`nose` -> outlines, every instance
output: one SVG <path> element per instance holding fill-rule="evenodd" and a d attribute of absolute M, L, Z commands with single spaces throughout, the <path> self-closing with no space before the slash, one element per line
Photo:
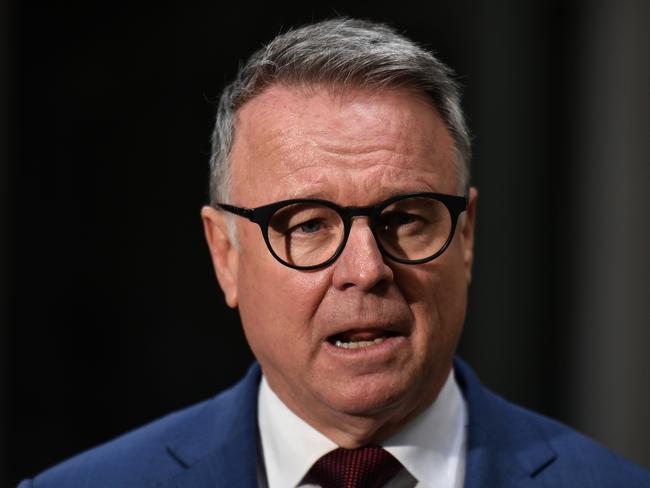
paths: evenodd
<path fill-rule="evenodd" d="M 341 290 L 351 287 L 358 287 L 364 291 L 369 291 L 375 288 L 393 280 L 393 270 L 386 263 L 368 223 L 367 218 L 361 218 L 353 221 L 348 239 L 343 251 L 334 264 L 334 269 L 332 278 L 334 287 Z"/>

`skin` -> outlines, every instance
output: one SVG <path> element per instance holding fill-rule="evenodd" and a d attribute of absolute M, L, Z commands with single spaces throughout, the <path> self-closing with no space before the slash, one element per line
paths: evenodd
<path fill-rule="evenodd" d="M 433 402 L 450 372 L 453 356 L 464 320 L 473 254 L 476 190 L 471 188 L 468 212 L 460 220 L 451 244 L 442 256 L 431 262 L 418 265 L 398 264 L 381 255 L 365 217 L 355 219 L 345 250 L 331 266 L 314 271 L 299 271 L 283 266 L 270 255 L 257 224 L 236 216 L 237 245 L 230 241 L 225 214 L 208 207 L 202 210 L 205 232 L 219 282 L 230 307 L 238 307 L 246 337 L 272 389 L 294 413 L 342 447 L 352 448 L 384 440 Z M 397 194 L 426 190 L 457 195 L 458 181 L 453 161 L 453 140 L 436 110 L 422 98 L 404 89 L 367 90 L 350 88 L 337 92 L 320 87 L 300 87 L 275 84 L 247 103 L 239 112 L 232 155 L 232 182 L 230 203 L 250 208 L 293 197 L 319 197 L 344 205 L 364 206 L 377 203 Z M 340 350 L 327 339 L 341 332 L 363 337 L 385 336 L 387 330 L 396 336 L 365 349 Z"/>

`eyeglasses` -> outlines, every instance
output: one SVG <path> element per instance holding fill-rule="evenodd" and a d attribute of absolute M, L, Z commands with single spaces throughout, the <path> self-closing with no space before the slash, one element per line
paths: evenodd
<path fill-rule="evenodd" d="M 353 206 L 343 207 L 326 200 L 310 198 L 285 200 L 255 208 L 244 208 L 217 202 L 216 207 L 228 212 L 244 217 L 259 225 L 268 249 L 275 258 L 284 265 L 298 270 L 310 270 L 325 267 L 337 259 L 344 249 L 350 233 L 353 217 L 366 216 L 381 253 L 394 261 L 406 264 L 418 264 L 430 261 L 441 255 L 451 243 L 459 215 L 467 208 L 467 197 L 425 192 L 394 196 L 374 206 L 357 207 Z"/>

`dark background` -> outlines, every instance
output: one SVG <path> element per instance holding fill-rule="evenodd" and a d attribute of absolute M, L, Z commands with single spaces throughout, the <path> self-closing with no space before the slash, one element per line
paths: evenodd
<path fill-rule="evenodd" d="M 465 88 L 465 107 L 475 138 L 473 181 L 480 189 L 475 277 L 461 354 L 473 365 L 486 384 L 512 400 L 569 423 L 646 466 L 650 466 L 647 438 L 650 431 L 649 357 L 650 241 L 645 188 L 650 181 L 649 163 L 650 10 L 647 2 L 459 0 L 442 2 L 358 2 L 355 7 L 320 4 L 296 10 L 276 3 L 220 5 L 216 1 L 191 4 L 159 2 L 156 7 L 88 2 L 82 6 L 39 1 L 0 4 L 0 372 L 0 486 L 10 486 L 60 460 L 164 414 L 204 398 L 235 382 L 252 360 L 234 312 L 225 308 L 202 236 L 199 209 L 206 202 L 208 145 L 216 97 L 242 61 L 265 41 L 289 26 L 339 14 L 383 20 L 434 50 L 456 70 Z"/>

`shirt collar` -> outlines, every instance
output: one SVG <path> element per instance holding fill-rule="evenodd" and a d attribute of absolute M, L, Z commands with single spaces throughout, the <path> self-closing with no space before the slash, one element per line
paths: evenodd
<path fill-rule="evenodd" d="M 422 486 L 462 486 L 465 465 L 466 407 L 452 370 L 436 400 L 421 414 L 382 444 L 386 450 L 396 457 Z M 297 486 L 315 462 L 325 454 L 337 448 L 336 444 L 293 413 L 276 395 L 263 376 L 258 395 L 258 421 L 268 488 Z"/>
<path fill-rule="evenodd" d="M 267 484 L 269 488 L 297 486 L 315 462 L 322 456 L 338 447 L 335 443 L 308 424 L 290 410 L 278 397 L 272 390 L 263 375 L 258 396 L 258 421 L 267 480 Z"/>
<path fill-rule="evenodd" d="M 402 464 L 422 486 L 443 487 L 463 486 L 465 467 L 466 433 L 467 415 L 465 403 L 452 370 L 436 399 L 427 409 L 392 436 L 382 443 L 383 447 L 402 463 Z"/>

